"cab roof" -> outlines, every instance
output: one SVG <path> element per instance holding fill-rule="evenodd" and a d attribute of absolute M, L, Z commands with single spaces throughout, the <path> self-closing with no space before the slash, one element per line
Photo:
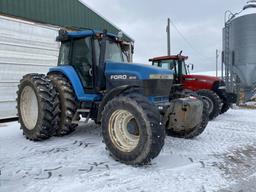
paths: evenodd
<path fill-rule="evenodd" d="M 98 34 L 102 34 L 103 32 L 104 31 L 96 30 L 82 30 L 84 31 L 80 31 L 68 32 L 67 34 L 69 37 L 78 38 L 92 36 Z M 118 36 L 112 33 L 107 33 L 107 36 L 116 37 Z"/>
<path fill-rule="evenodd" d="M 179 60 L 177 59 L 187 60 L 188 58 L 188 56 L 176 55 L 173 55 L 169 56 L 165 56 L 155 57 L 148 60 L 150 61 L 154 61 L 167 60 L 171 60 L 169 59 L 174 60 Z"/>
<path fill-rule="evenodd" d="M 100 35 L 104 33 L 104 31 L 88 29 L 89 30 L 73 31 L 68 31 L 61 29 L 59 30 L 59 34 L 57 38 L 55 39 L 58 41 L 66 41 L 71 39 L 84 38 L 86 37 Z M 114 38 L 117 38 L 117 35 L 113 34 L 114 33 L 110 33 L 106 32 L 107 36 Z"/>

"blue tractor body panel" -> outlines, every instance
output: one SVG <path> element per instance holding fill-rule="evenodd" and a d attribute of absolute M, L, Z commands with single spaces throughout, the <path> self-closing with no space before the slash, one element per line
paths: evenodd
<path fill-rule="evenodd" d="M 64 74 L 70 81 L 75 92 L 78 100 L 81 101 L 98 101 L 102 99 L 102 96 L 98 94 L 88 94 L 84 92 L 84 89 L 79 77 L 78 76 L 76 72 L 72 66 L 68 65 L 66 66 L 60 66 L 52 68 L 50 68 L 49 72 L 55 72 Z"/>
<path fill-rule="evenodd" d="M 141 64 L 116 63 L 112 62 L 106 62 L 105 72 L 105 76 L 115 75 L 119 75 L 136 76 L 136 80 L 145 80 L 150 79 L 150 75 L 153 74 L 169 75 L 174 73 L 173 71 L 160 68 L 149 65 Z M 98 94 L 86 93 L 79 77 L 77 73 L 74 68 L 70 65 L 62 65 L 64 66 L 53 67 L 55 68 L 50 68 L 49 72 L 61 73 L 65 75 L 70 81 L 74 90 L 78 100 L 81 101 L 99 101 L 102 99 L 102 95 Z M 153 102 L 155 99 L 154 95 L 147 98 Z M 166 96 L 164 96 L 163 99 L 166 99 Z"/>
<path fill-rule="evenodd" d="M 113 75 L 131 75 L 136 76 L 138 80 L 143 80 L 150 79 L 150 75 L 153 74 L 169 75 L 174 74 L 174 71 L 164 69 L 149 65 L 144 64 L 140 64 L 132 63 L 133 64 L 126 63 L 122 63 L 106 62 L 105 74 L 106 76 Z"/>
<path fill-rule="evenodd" d="M 154 74 L 154 75 L 158 74 L 163 75 L 174 75 L 175 72 L 170 70 L 168 70 L 161 68 L 149 65 L 143 64 L 131 63 L 133 64 L 125 63 L 120 63 L 106 62 L 106 66 L 105 73 L 106 76 L 115 75 L 119 75 L 136 76 L 136 80 L 145 80 L 150 79 L 150 75 Z M 169 100 L 169 96 L 151 96 L 147 97 L 150 101 L 154 103 L 156 100 L 165 102 Z"/>

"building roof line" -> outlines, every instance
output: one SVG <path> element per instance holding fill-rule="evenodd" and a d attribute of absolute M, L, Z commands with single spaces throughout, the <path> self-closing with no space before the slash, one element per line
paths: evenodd
<path fill-rule="evenodd" d="M 135 42 L 133 38 L 132 38 L 123 31 L 121 30 L 123 29 L 121 29 L 116 25 L 111 22 L 105 17 L 102 15 L 97 11 L 90 6 L 88 4 L 81 0 L 78 0 L 79 2 L 91 10 L 106 21 L 107 22 L 111 24 L 113 26 L 118 30 L 120 31 L 126 36 L 130 39 L 131 39 L 132 42 Z"/>

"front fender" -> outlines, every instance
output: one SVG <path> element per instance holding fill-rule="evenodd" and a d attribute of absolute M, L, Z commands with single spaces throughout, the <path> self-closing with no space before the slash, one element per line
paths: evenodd
<path fill-rule="evenodd" d="M 120 86 L 110 90 L 103 98 L 101 102 L 98 110 L 97 121 L 98 122 L 102 121 L 101 120 L 102 114 L 102 112 L 105 106 L 110 100 L 126 91 L 130 89 L 135 88 L 139 89 L 139 86 L 131 85 L 122 85 L 124 86 Z"/>

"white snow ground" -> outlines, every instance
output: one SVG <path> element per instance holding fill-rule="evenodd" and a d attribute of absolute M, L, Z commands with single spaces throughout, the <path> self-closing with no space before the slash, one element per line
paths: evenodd
<path fill-rule="evenodd" d="M 100 129 L 93 123 L 78 128 L 75 132 L 68 136 L 60 138 L 53 137 L 47 141 L 41 142 L 33 142 L 29 141 L 24 138 L 17 122 L 0 124 L 0 191 L 3 192 L 36 192 L 42 191 L 45 192 L 73 192 L 96 191 L 101 192 L 105 191 L 109 192 L 142 191 L 146 192 L 151 191 L 189 192 L 220 191 L 240 191 L 241 189 L 255 191 L 256 185 L 256 115 L 255 110 L 232 109 L 225 114 L 210 122 L 205 132 L 200 136 L 193 140 L 187 140 L 168 137 L 166 139 L 165 145 L 160 155 L 149 165 L 142 167 L 132 167 L 114 161 L 108 154 L 103 143 L 101 142 Z"/>

